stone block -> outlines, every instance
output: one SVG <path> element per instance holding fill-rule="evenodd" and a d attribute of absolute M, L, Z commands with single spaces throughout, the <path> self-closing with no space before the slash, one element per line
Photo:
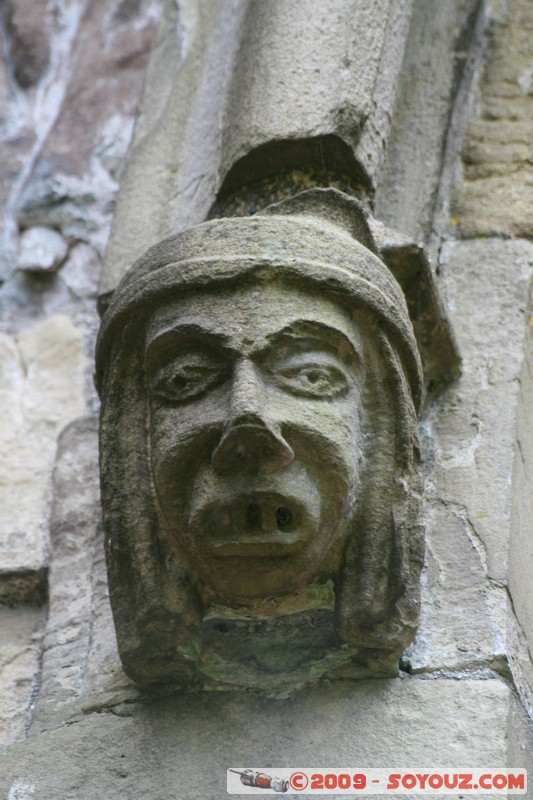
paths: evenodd
<path fill-rule="evenodd" d="M 160 800 L 181 796 L 193 800 L 222 800 L 226 795 L 226 768 L 245 765 L 263 768 L 274 766 L 391 767 L 489 767 L 521 766 L 508 761 L 507 719 L 513 702 L 510 687 L 501 679 L 429 680 L 405 678 L 321 686 L 288 698 L 272 699 L 249 693 L 208 694 L 121 705 L 82 716 L 57 729 L 32 737 L 21 745 L 11 746 L 0 758 L 0 793 L 5 796 L 17 786 L 32 787 L 31 800 L 109 800 L 121 797 Z"/>
<path fill-rule="evenodd" d="M 533 245 L 525 241 L 508 242 L 495 239 L 454 244 L 446 251 L 441 270 L 452 324 L 463 360 L 463 375 L 444 400 L 436 404 L 429 419 L 437 444 L 437 463 L 445 502 L 466 502 L 468 518 L 486 547 L 488 575 L 496 580 L 505 580 L 511 503 L 510 486 L 515 445 L 519 379 L 524 353 L 523 347 L 528 299 L 528 283 L 533 270 Z"/>
<path fill-rule="evenodd" d="M 63 281 L 76 297 L 83 298 L 96 296 L 101 265 L 101 260 L 99 255 L 95 249 L 84 243 L 79 243 L 72 248 L 61 270 L 61 277 Z"/>
<path fill-rule="evenodd" d="M 48 547 L 49 481 L 59 431 L 72 419 L 82 412 L 84 405 L 84 375 L 85 359 L 81 334 L 66 317 L 53 316 L 22 333 L 16 341 L 2 334 L 0 339 L 2 376 L 0 395 L 2 411 L 0 427 L 1 452 L 0 511 L 0 559 L 3 582 L 26 572 L 33 573 L 42 569 L 46 562 Z"/>
<path fill-rule="evenodd" d="M 35 688 L 39 669 L 39 646 L 44 624 L 45 613 L 44 609 L 35 607 L 15 608 L 1 607 L 0 612 L 0 628 L 1 634 L 0 657 L 0 744 L 22 738 L 25 733 L 32 707 L 32 695 Z"/>
<path fill-rule="evenodd" d="M 102 532 L 98 472 L 97 417 L 83 417 L 68 424 L 59 437 L 53 479 L 49 580 L 50 590 L 48 618 L 43 643 L 41 684 L 31 729 L 37 731 L 58 725 L 65 719 L 95 704 L 115 703 L 138 694 L 121 670 L 109 604 Z"/>
<path fill-rule="evenodd" d="M 245 1 L 230 7 L 223 2 L 175 6 L 167 5 L 147 75 L 145 95 L 123 179 L 101 285 L 102 295 L 114 290 L 120 278 L 147 247 L 169 235 L 205 220 L 217 196 L 287 170 L 316 167 L 329 177 L 347 173 L 351 187 L 362 185 L 372 192 L 382 165 L 413 0 L 402 0 L 392 5 L 382 0 L 326 0 L 317 11 L 313 0 L 295 4 L 289 0 L 274 0 L 266 5 Z M 175 73 L 168 69 L 169 60 L 176 64 Z"/>
<path fill-rule="evenodd" d="M 487 58 L 480 86 L 479 117 L 471 122 L 466 133 L 463 151 L 464 179 L 456 188 L 452 211 L 460 234 L 465 237 L 500 235 L 531 237 L 533 230 L 531 210 L 533 202 L 533 183 L 531 177 L 531 120 L 533 116 L 533 95 L 530 90 L 530 79 L 533 50 L 531 31 L 533 27 L 533 6 L 526 0 L 512 0 L 501 7 L 499 15 L 494 5 L 490 22 Z"/>
<path fill-rule="evenodd" d="M 486 666 L 506 672 L 508 598 L 506 591 L 512 500 L 511 486 L 517 429 L 517 414 L 528 303 L 528 284 L 533 268 L 533 245 L 523 241 L 508 242 L 494 239 L 454 243 L 444 248 L 441 267 L 442 287 L 446 294 L 449 313 L 463 361 L 462 377 L 430 405 L 423 423 L 426 472 L 427 565 L 422 590 L 422 617 L 417 637 L 405 657 L 411 670 L 458 669 Z"/>
<path fill-rule="evenodd" d="M 19 258 L 18 265 L 20 269 L 24 270 L 42 272 L 54 271 L 59 268 L 66 256 L 68 249 L 67 244 L 61 235 L 50 228 L 36 227 L 24 231 L 19 240 Z"/>
<path fill-rule="evenodd" d="M 7 0 L 6 4 L 7 18 L 7 28 L 10 40 L 10 55 L 12 60 L 14 75 L 18 83 L 23 89 L 27 89 L 36 84 L 42 77 L 48 65 L 50 58 L 50 48 L 48 24 L 48 5 L 46 0 Z"/>

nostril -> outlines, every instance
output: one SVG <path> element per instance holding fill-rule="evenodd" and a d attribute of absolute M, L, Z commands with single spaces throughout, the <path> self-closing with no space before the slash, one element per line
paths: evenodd
<path fill-rule="evenodd" d="M 234 454 L 239 460 L 243 460 L 247 455 L 247 451 L 245 446 L 244 444 L 240 444 L 235 448 L 234 449 Z"/>
<path fill-rule="evenodd" d="M 293 518 L 292 512 L 286 507 L 280 506 L 276 511 L 276 521 L 279 529 L 283 531 L 289 527 L 292 522 Z"/>
<path fill-rule="evenodd" d="M 246 511 L 246 523 L 249 528 L 255 528 L 259 526 L 261 521 L 261 514 L 259 505 L 255 503 L 248 504 Z"/>

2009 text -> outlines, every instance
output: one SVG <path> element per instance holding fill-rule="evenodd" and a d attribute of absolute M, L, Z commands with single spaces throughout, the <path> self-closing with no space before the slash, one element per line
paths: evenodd
<path fill-rule="evenodd" d="M 470 793 L 508 796 L 527 793 L 527 771 L 520 769 L 416 769 L 412 769 L 312 768 L 308 769 L 272 768 L 262 770 L 248 769 L 228 769 L 228 793 L 264 794 L 268 793 L 309 794 L 315 793 L 350 796 L 377 794 L 440 794 Z"/>

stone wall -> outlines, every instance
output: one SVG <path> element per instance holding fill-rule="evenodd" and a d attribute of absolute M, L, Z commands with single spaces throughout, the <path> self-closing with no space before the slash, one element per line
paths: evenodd
<path fill-rule="evenodd" d="M 78 0 L 74 3 L 9 0 L 3 9 L 4 61 L 0 81 L 3 108 L 0 147 L 4 173 L 0 189 L 3 216 L 0 361 L 2 402 L 0 504 L 0 726 L 4 742 L 27 741 L 7 748 L 0 771 L 0 793 L 9 798 L 169 797 L 186 785 L 189 798 L 225 797 L 225 768 L 246 762 L 257 766 L 357 762 L 365 766 L 435 765 L 533 767 L 527 714 L 533 715 L 532 496 L 532 235 L 533 4 L 525 0 L 446 4 L 424 0 L 405 5 L 392 61 L 403 66 L 387 98 L 391 125 L 369 115 L 367 139 L 377 147 L 372 131 L 382 131 L 378 161 L 371 159 L 364 194 L 382 222 L 432 249 L 437 277 L 462 357 L 462 378 L 427 400 L 421 424 L 426 486 L 427 556 L 423 579 L 421 626 L 396 679 L 315 687 L 288 698 L 224 695 L 146 701 L 121 670 L 108 603 L 97 485 L 96 399 L 92 383 L 97 284 L 123 163 L 162 4 L 153 0 Z M 108 293 L 140 242 L 124 235 L 132 210 L 162 202 L 161 184 L 174 204 L 163 219 L 148 207 L 147 229 L 156 237 L 206 217 L 232 164 L 247 154 L 241 140 L 261 147 L 260 123 L 248 131 L 251 98 L 241 98 L 248 115 L 217 144 L 204 132 L 219 119 L 207 114 L 214 89 L 202 70 L 203 58 L 252 61 L 255 51 L 268 61 L 268 47 L 280 47 L 280 28 L 258 27 L 246 4 L 227 2 L 226 26 L 244 25 L 248 37 L 221 53 L 210 45 L 218 3 L 168 2 L 147 77 L 147 91 L 127 169 L 101 290 Z M 171 87 L 166 64 L 175 57 L 185 80 Z M 306 171 L 290 181 L 319 181 Z M 281 127 L 288 117 L 280 114 L 268 122 Z M 168 138 L 164 149 L 157 144 L 164 130 Z"/>
<path fill-rule="evenodd" d="M 477 91 L 475 113 L 466 131 L 460 167 L 461 178 L 454 191 L 451 222 L 459 239 L 448 252 L 465 255 L 467 262 L 480 270 L 479 285 L 486 280 L 493 264 L 501 280 L 507 283 L 514 296 L 506 301 L 503 286 L 494 285 L 489 297 L 478 304 L 489 313 L 495 313 L 501 302 L 515 315 L 515 345 L 512 325 L 506 325 L 492 347 L 487 366 L 493 372 L 499 349 L 505 361 L 505 368 L 487 376 L 487 384 L 495 394 L 494 418 L 488 430 L 502 433 L 507 440 L 505 458 L 492 446 L 484 461 L 485 475 L 490 461 L 497 469 L 499 477 L 489 482 L 493 502 L 503 516 L 496 525 L 487 521 L 494 517 L 495 508 L 478 524 L 482 542 L 486 543 L 497 528 L 504 533 L 500 576 L 491 568 L 492 577 L 509 595 L 506 648 L 517 690 L 530 714 L 533 708 L 532 646 L 533 642 L 531 592 L 528 576 L 533 566 L 531 500 L 531 405 L 530 401 L 532 312 L 531 279 L 533 268 L 532 234 L 533 182 L 532 178 L 533 60 L 533 10 L 530 3 L 516 1 L 511 3 L 494 3 L 487 38 L 486 62 Z"/>
<path fill-rule="evenodd" d="M 0 65 L 0 172 L 0 212 L 3 224 L 0 245 L 0 405 L 0 589 L 2 640 L 0 660 L 0 736 L 3 740 L 21 737 L 39 681 L 42 634 L 47 600 L 52 492 L 51 479 L 59 433 L 69 422 L 98 408 L 92 379 L 94 339 L 98 324 L 95 301 L 103 251 L 106 244 L 123 160 L 126 153 L 161 3 L 124 0 L 56 2 L 9 0 L 1 8 L 1 37 L 5 56 Z"/>

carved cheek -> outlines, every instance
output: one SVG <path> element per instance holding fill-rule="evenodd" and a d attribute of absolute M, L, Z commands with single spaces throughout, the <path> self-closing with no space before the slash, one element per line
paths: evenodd
<path fill-rule="evenodd" d="M 307 461 L 311 467 L 314 461 L 317 465 L 319 474 L 323 473 L 324 464 L 328 464 L 338 470 L 346 472 L 349 481 L 357 462 L 360 450 L 359 400 L 357 392 L 353 391 L 346 397 L 339 400 L 316 402 L 295 398 L 293 402 L 276 404 L 274 411 L 284 435 L 294 448 L 298 459 Z"/>
<path fill-rule="evenodd" d="M 176 510 L 185 506 L 191 483 L 200 465 L 209 463 L 212 451 L 219 440 L 223 429 L 225 417 L 225 407 L 224 396 L 214 398 L 204 398 L 204 401 L 173 407 L 162 407 L 152 403 L 150 415 L 150 435 L 151 467 L 157 494 L 164 508 L 171 506 Z"/>

